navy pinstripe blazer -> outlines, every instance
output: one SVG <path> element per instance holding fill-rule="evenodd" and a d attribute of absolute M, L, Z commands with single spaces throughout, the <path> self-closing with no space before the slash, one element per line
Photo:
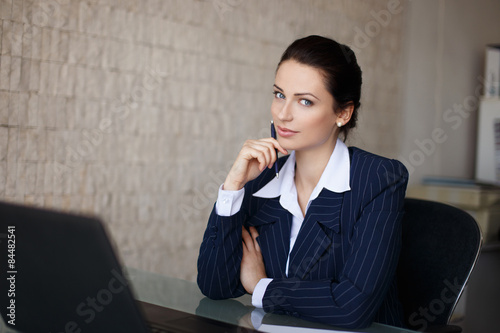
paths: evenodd
<path fill-rule="evenodd" d="M 359 328 L 369 326 L 373 320 L 395 326 L 402 326 L 402 311 L 397 294 L 395 275 L 401 244 L 401 220 L 403 212 L 403 201 L 408 180 L 408 172 L 400 162 L 375 155 L 354 147 L 350 147 L 350 192 L 336 193 L 324 189 L 309 207 L 290 256 L 288 278 L 284 272 L 289 251 L 292 215 L 279 204 L 279 197 L 270 199 L 251 196 L 275 176 L 274 170 L 267 169 L 256 179 L 246 184 L 242 207 L 238 213 L 229 217 L 217 216 L 214 208 L 208 222 L 199 253 L 197 282 L 202 293 L 212 299 L 236 298 L 246 293 L 239 278 L 242 253 L 242 226 L 255 226 L 259 233 L 258 241 L 261 248 L 267 275 L 274 280 L 267 287 L 263 300 L 264 311 L 296 316 L 304 319 L 318 321 L 345 328 Z M 281 167 L 287 157 L 282 157 L 279 162 Z"/>

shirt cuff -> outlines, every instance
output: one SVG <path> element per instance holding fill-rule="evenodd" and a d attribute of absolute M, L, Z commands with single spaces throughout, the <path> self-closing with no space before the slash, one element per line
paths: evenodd
<path fill-rule="evenodd" d="M 263 298 L 268 285 L 274 279 L 270 278 L 263 278 L 258 282 L 254 289 L 254 291 L 252 295 L 252 305 L 257 308 L 263 308 Z"/>
<path fill-rule="evenodd" d="M 218 196 L 215 207 L 217 215 L 227 217 L 235 214 L 240 211 L 244 196 L 244 188 L 237 191 L 229 191 L 224 189 L 222 184 L 219 189 Z"/>

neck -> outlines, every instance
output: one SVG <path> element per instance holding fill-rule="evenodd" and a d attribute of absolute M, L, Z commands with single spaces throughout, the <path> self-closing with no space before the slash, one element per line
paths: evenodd
<path fill-rule="evenodd" d="M 296 163 L 295 180 L 296 186 L 299 186 L 312 189 L 317 185 L 325 168 L 328 163 L 336 144 L 336 140 L 332 140 L 332 143 L 315 149 L 304 150 L 295 152 Z"/>

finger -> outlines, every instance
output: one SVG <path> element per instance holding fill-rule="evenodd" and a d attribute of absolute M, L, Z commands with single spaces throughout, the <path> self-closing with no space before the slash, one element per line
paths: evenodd
<path fill-rule="evenodd" d="M 282 154 L 287 155 L 289 154 L 287 150 L 277 143 L 277 146 L 275 146 Z"/>
<path fill-rule="evenodd" d="M 258 144 L 262 146 L 262 148 L 255 148 L 260 150 L 265 154 L 268 168 L 272 168 L 274 163 L 277 161 L 278 157 L 277 151 L 277 147 L 275 147 L 275 143 L 277 143 L 277 141 L 271 138 L 267 138 L 269 139 L 263 139 L 258 142 Z M 285 153 L 287 153 L 286 151 L 285 149 Z"/>
<path fill-rule="evenodd" d="M 259 234 L 255 227 L 251 226 L 253 227 L 250 227 L 250 232 L 253 239 L 253 243 L 255 248 L 259 253 L 260 251 L 260 247 L 258 243 L 257 238 L 259 235 Z"/>
<path fill-rule="evenodd" d="M 242 240 L 246 247 L 248 248 L 252 246 L 253 240 L 250 234 L 246 229 L 245 227 L 242 227 Z"/>
<path fill-rule="evenodd" d="M 262 154 L 258 154 L 256 157 L 259 163 L 259 170 L 262 171 L 264 170 L 268 163 L 267 157 L 264 154 L 260 153 Z"/>
<path fill-rule="evenodd" d="M 277 148 L 280 152 L 287 153 L 287 151 L 282 147 L 281 146 L 277 140 L 272 138 L 265 138 L 259 140 L 258 143 L 259 144 L 266 147 L 269 151 L 273 157 L 277 157 L 276 156 L 275 152 Z"/>
<path fill-rule="evenodd" d="M 266 144 L 262 142 L 255 142 L 250 148 L 254 151 L 253 156 L 253 157 L 258 159 L 261 170 L 266 166 L 273 162 L 275 158 L 275 154 L 274 150 L 270 144 L 268 143 Z"/>
<path fill-rule="evenodd" d="M 271 158 L 266 156 L 263 150 L 259 146 L 255 146 L 253 145 L 251 146 L 247 146 L 241 153 L 241 157 L 249 162 L 253 161 L 251 160 L 256 160 L 259 166 L 259 169 L 262 171 L 268 163 L 267 159 Z"/>
<path fill-rule="evenodd" d="M 272 138 L 268 138 L 266 139 L 262 139 L 261 143 L 265 143 L 266 147 L 270 148 L 269 149 L 270 158 L 269 162 L 267 166 L 270 170 L 271 169 L 278 158 L 278 151 L 285 155 L 288 155 L 288 151 L 279 145 L 278 141 Z"/>
<path fill-rule="evenodd" d="M 255 227 L 254 228 L 253 226 L 248 229 L 251 231 L 249 231 L 245 229 L 243 233 L 243 240 L 248 251 L 254 252 L 255 251 L 260 252 L 260 247 L 256 239 L 259 235 Z"/>
<path fill-rule="evenodd" d="M 249 229 L 249 233 L 251 234 L 252 238 L 256 239 L 259 235 L 258 231 L 257 231 L 256 227 L 252 226 L 250 226 Z"/>
<path fill-rule="evenodd" d="M 257 140 L 247 140 L 245 145 L 247 149 L 246 154 L 250 153 L 249 159 L 254 158 L 258 160 L 259 164 L 259 168 L 262 172 L 265 166 L 271 168 L 278 157 L 276 153 L 276 149 L 285 155 L 288 155 L 288 151 L 281 146 L 278 141 L 272 138 L 264 138 Z M 263 159 L 258 157 L 254 152 L 255 151 L 262 152 L 265 156 L 265 165 Z"/>
<path fill-rule="evenodd" d="M 242 239 L 243 251 L 247 250 L 246 249 L 246 240 L 245 242 L 246 234 L 245 236 L 246 231 L 244 227 L 242 227 Z"/>
<path fill-rule="evenodd" d="M 275 139 L 271 137 L 271 138 L 260 139 L 263 141 L 264 141 L 268 142 L 272 144 L 272 148 L 274 149 L 278 149 L 282 154 L 287 155 L 288 155 L 288 151 L 280 145 L 280 143 Z"/>

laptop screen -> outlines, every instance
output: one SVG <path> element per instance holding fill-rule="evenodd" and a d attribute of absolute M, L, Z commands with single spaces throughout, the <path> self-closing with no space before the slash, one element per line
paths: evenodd
<path fill-rule="evenodd" d="M 147 331 L 136 303 L 102 224 L 97 218 L 72 215 L 2 203 L 0 203 L 0 260 L 3 273 L 7 275 L 7 279 L 0 279 L 0 294 L 0 309 L 4 322 L 12 328 L 26 332 L 94 332 L 99 331 L 134 332 L 143 332 Z"/>

